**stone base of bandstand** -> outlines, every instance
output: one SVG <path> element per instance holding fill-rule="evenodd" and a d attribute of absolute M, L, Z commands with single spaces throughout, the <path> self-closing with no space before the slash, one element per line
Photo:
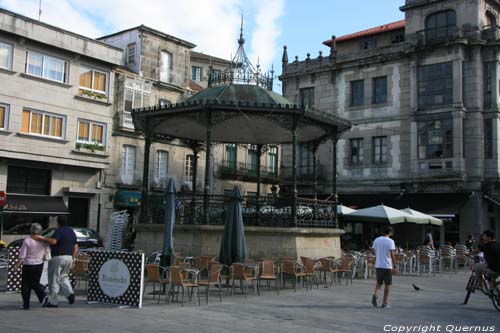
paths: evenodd
<path fill-rule="evenodd" d="M 278 259 L 284 257 L 293 257 L 298 259 L 302 256 L 314 258 L 329 256 L 341 257 L 340 236 L 344 231 L 340 229 L 328 228 L 286 228 L 246 226 L 245 233 L 248 257 L 257 259 L 261 258 Z M 224 228 L 223 226 L 200 225 L 175 225 L 173 234 L 174 240 L 174 248 L 176 252 L 181 252 L 183 256 L 198 256 L 203 255 L 216 256 L 219 252 L 219 248 Z M 162 250 L 165 225 L 159 224 L 137 224 L 136 229 L 137 233 L 135 243 L 135 249 L 144 251 L 148 255 L 153 252 Z"/>

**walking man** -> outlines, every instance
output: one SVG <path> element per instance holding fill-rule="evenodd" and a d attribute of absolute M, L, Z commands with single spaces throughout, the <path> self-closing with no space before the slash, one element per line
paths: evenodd
<path fill-rule="evenodd" d="M 374 293 L 372 297 L 372 306 L 377 307 L 378 292 L 379 292 L 383 284 L 385 285 L 382 306 L 382 308 L 390 308 L 388 301 L 390 286 L 392 283 L 392 275 L 395 271 L 394 265 L 395 259 L 394 253 L 395 251 L 395 243 L 390 237 L 392 234 L 392 227 L 388 226 L 383 226 L 383 235 L 375 239 L 372 247 L 376 256 L 376 261 L 375 265 L 376 271 L 376 277 L 377 281 Z"/>
<path fill-rule="evenodd" d="M 68 276 L 73 265 L 73 261 L 76 257 L 78 251 L 77 238 L 73 230 L 67 226 L 67 216 L 58 216 L 58 227 L 54 232 L 53 236 L 48 238 L 36 235 L 37 239 L 51 245 L 51 252 L 52 258 L 49 262 L 48 269 L 49 297 L 48 302 L 43 306 L 48 307 L 58 307 L 57 296 L 60 289 L 64 296 L 68 299 L 69 304 L 73 304 L 75 300 L 73 289 Z"/>

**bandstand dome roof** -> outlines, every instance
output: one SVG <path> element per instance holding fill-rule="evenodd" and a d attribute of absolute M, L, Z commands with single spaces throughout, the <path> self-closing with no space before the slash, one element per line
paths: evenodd
<path fill-rule="evenodd" d="M 303 109 L 277 94 L 256 85 L 227 84 L 208 88 L 189 98 L 180 103 L 163 106 L 155 106 L 133 110 L 133 118 L 136 129 L 155 136 L 177 138 L 198 141 L 205 141 L 207 136 L 207 128 L 211 133 L 211 141 L 225 143 L 274 144 L 291 143 L 293 139 L 292 134 L 292 128 L 296 125 L 298 142 L 308 142 L 327 139 L 350 128 L 351 124 L 347 121 L 335 116 L 331 113 L 323 112 L 313 108 Z"/>
<path fill-rule="evenodd" d="M 301 108 L 284 97 L 272 92 L 273 80 L 273 70 L 269 76 L 261 72 L 259 65 L 255 68 L 248 59 L 243 47 L 244 41 L 242 27 L 238 41 L 239 46 L 229 68 L 223 72 L 209 71 L 209 87 L 177 104 L 149 107 L 132 110 L 135 128 L 154 138 L 159 137 L 177 138 L 198 141 L 207 141 L 225 143 L 270 144 L 292 143 L 294 131 L 298 142 L 321 141 L 335 136 L 351 127 L 351 123 L 336 116 L 331 112 L 324 112 L 314 108 Z"/>

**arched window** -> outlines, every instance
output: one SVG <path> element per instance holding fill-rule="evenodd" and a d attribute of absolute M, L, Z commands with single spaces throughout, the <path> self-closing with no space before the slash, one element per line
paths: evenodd
<path fill-rule="evenodd" d="M 456 21 L 456 13 L 452 10 L 443 11 L 431 14 L 427 17 L 426 24 L 426 40 L 429 41 L 441 40 L 445 40 L 455 35 Z"/>
<path fill-rule="evenodd" d="M 495 28 L 497 25 L 496 21 L 497 21 L 495 16 L 489 11 L 486 11 L 487 26 L 490 28 Z"/>

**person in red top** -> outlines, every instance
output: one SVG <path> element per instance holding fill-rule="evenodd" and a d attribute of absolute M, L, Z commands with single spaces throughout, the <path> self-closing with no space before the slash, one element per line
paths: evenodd
<path fill-rule="evenodd" d="M 46 249 L 46 245 L 34 239 L 38 235 L 41 233 L 42 229 L 41 224 L 35 223 L 30 226 L 30 232 L 32 236 L 24 239 L 19 254 L 19 259 L 15 266 L 16 271 L 23 264 L 22 270 L 21 293 L 22 294 L 23 304 L 20 308 L 26 310 L 30 309 L 30 302 L 31 290 L 34 290 L 41 304 L 43 304 L 46 297 L 46 294 L 44 288 L 40 283 L 40 278 L 43 271 L 43 261 Z"/>

